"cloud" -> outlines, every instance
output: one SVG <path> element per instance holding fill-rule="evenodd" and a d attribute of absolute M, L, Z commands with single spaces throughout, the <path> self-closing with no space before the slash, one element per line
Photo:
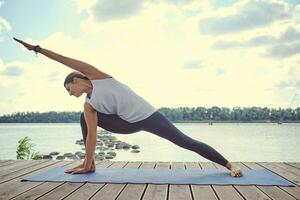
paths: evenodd
<path fill-rule="evenodd" d="M 3 30 L 8 32 L 11 31 L 11 27 L 8 21 L 3 18 L 0 17 L 0 34 L 2 31 Z"/>
<path fill-rule="evenodd" d="M 23 69 L 17 66 L 10 66 L 6 68 L 1 72 L 1 75 L 10 76 L 19 76 L 23 74 Z"/>
<path fill-rule="evenodd" d="M 282 70 L 274 70 L 283 66 L 276 60 L 258 56 L 264 48 L 239 49 L 232 51 L 215 51 L 210 48 L 213 43 L 219 39 L 234 39 L 232 44 L 238 47 L 239 43 L 247 43 L 258 44 L 262 41 L 271 42 L 273 38 L 278 39 L 278 34 L 284 27 L 272 29 L 267 26 L 254 33 L 243 32 L 227 36 L 212 36 L 200 34 L 198 28 L 199 16 L 205 16 L 216 10 L 206 10 L 197 16 L 189 17 L 184 17 L 187 5 L 183 6 L 175 6 L 165 3 L 158 4 L 147 4 L 139 15 L 126 20 L 99 24 L 90 18 L 81 23 L 83 30 L 87 33 L 86 38 L 80 38 L 94 48 L 83 50 L 89 52 L 91 61 L 100 63 L 101 69 L 118 78 L 134 88 L 137 93 L 143 96 L 156 106 L 167 105 L 173 106 L 180 105 L 225 105 L 229 106 L 242 105 L 265 105 L 274 100 L 271 92 L 266 94 L 265 89 L 273 86 L 274 82 L 282 79 Z M 185 88 L 192 87 L 207 86 L 213 90 L 209 93 L 192 90 L 188 92 Z M 178 89 L 184 92 L 185 99 L 179 99 Z M 155 73 L 156 79 L 154 82 L 148 74 Z M 161 84 L 168 76 L 168 80 L 165 84 Z M 133 77 L 132 72 L 141 75 Z M 178 83 L 184 77 L 189 79 Z M 166 19 L 165 15 L 172 16 Z M 252 95 L 256 98 L 248 98 Z M 165 90 L 169 91 L 166 96 Z M 275 22 L 273 26 L 279 24 Z"/>
<path fill-rule="evenodd" d="M 291 67 L 289 67 L 285 70 L 281 72 L 281 81 L 279 78 L 274 82 L 272 87 L 270 88 L 285 90 L 295 90 L 296 88 L 296 91 L 295 92 L 300 92 L 299 89 L 300 89 L 300 70 L 298 66 L 297 62 L 293 63 L 290 63 L 288 64 L 293 66 Z"/>
<path fill-rule="evenodd" d="M 298 41 L 296 40 L 300 41 L 300 31 L 293 27 L 288 27 L 286 31 L 282 34 L 280 36 L 278 40 L 280 42 L 287 42 Z"/>
<path fill-rule="evenodd" d="M 245 43 L 245 46 L 251 47 L 255 47 L 264 45 L 268 45 L 272 44 L 276 42 L 276 38 L 272 36 L 264 35 L 262 36 L 260 36 L 252 38 Z"/>
<path fill-rule="evenodd" d="M 166 2 L 172 4 L 176 4 L 180 5 L 189 4 L 195 1 L 196 0 L 165 0 Z"/>
<path fill-rule="evenodd" d="M 222 75 L 226 73 L 226 69 L 224 68 L 217 68 L 216 71 L 216 75 L 218 76 Z"/>
<path fill-rule="evenodd" d="M 278 36 L 277 37 L 269 35 L 265 35 L 257 36 L 245 41 L 224 40 L 220 40 L 214 43 L 212 46 L 213 49 L 227 49 L 232 48 L 249 47 L 253 47 L 269 45 L 280 44 L 296 41 L 300 41 L 300 31 L 298 30 L 294 27 L 289 26 L 285 31 Z"/>
<path fill-rule="evenodd" d="M 281 81 L 275 84 L 274 86 L 281 89 L 287 89 L 300 87 L 300 80 L 283 80 L 285 81 Z"/>
<path fill-rule="evenodd" d="M 217 16 L 214 12 L 219 13 L 214 8 L 203 10 L 201 6 L 193 6 L 199 2 L 196 1 L 190 4 L 181 2 L 185 6 L 174 5 L 170 2 L 147 4 L 147 0 L 137 11 L 125 11 L 131 14 L 123 17 L 114 14 L 108 18 L 101 18 L 100 23 L 90 13 L 95 4 L 84 5 L 90 16 L 84 19 L 80 23 L 83 34 L 78 38 L 60 33 L 55 33 L 41 41 L 34 41 L 42 46 L 55 52 L 90 63 L 105 72 L 113 76 L 131 88 L 146 99 L 156 107 L 167 106 L 209 106 L 213 105 L 224 106 L 231 106 L 266 105 L 272 102 L 277 105 L 285 105 L 285 103 L 274 98 L 276 94 L 282 99 L 289 95 L 282 94 L 282 90 L 273 90 L 267 93 L 264 88 L 270 88 L 277 82 L 291 80 L 295 82 L 300 79 L 292 78 L 287 71 L 289 66 L 298 67 L 296 56 L 283 60 L 271 59 L 258 56 L 265 46 L 271 46 L 276 43 L 291 44 L 297 42 L 297 27 L 290 23 L 290 31 L 284 21 L 251 31 L 240 32 L 235 35 L 207 35 L 199 34 L 198 22 L 200 17 Z M 9 63 L 9 66 L 24 66 L 24 75 L 13 78 L 6 76 L 0 76 L 0 85 L 9 87 L 16 83 L 21 87 L 17 94 L 23 94 L 23 98 L 14 98 L 10 102 L 4 101 L 0 103 L 0 111 L 8 113 L 27 110 L 47 111 L 52 110 L 82 110 L 83 98 L 78 99 L 69 97 L 62 84 L 65 76 L 73 70 L 40 55 L 36 60 L 30 63 Z M 230 51 L 215 51 L 210 48 L 215 41 L 223 41 L 223 48 L 247 48 Z M 185 16 L 190 10 L 199 11 L 199 15 Z M 230 16 L 236 11 L 229 13 L 222 13 L 218 16 Z M 209 88 L 210 90 L 197 90 L 197 88 Z M 286 30 L 281 35 L 279 30 Z M 155 75 L 155 79 L 148 74 Z M 261 48 L 248 48 L 257 46 Z M 53 95 L 59 98 L 53 99 Z M 93 0 L 98 4 L 100 1 Z"/>
<path fill-rule="evenodd" d="M 11 26 L 8 21 L 0 16 L 0 34 L 1 34 L 3 30 L 7 32 L 10 32 L 11 30 Z M 0 8 L 1 6 L 4 2 L 3 0 L 0 0 Z M 2 38 L 0 38 L 0 43 L 2 40 Z"/>
<path fill-rule="evenodd" d="M 55 71 L 55 72 L 50 73 L 48 77 L 48 81 L 54 81 L 59 80 L 60 72 L 59 71 Z"/>
<path fill-rule="evenodd" d="M 284 19 L 290 16 L 288 7 L 287 3 L 281 1 L 273 0 L 268 1 L 256 0 L 255 1 L 249 0 L 243 0 L 233 5 L 232 7 L 220 9 L 216 11 L 212 15 L 204 17 L 200 19 L 199 26 L 201 33 L 205 34 L 216 35 L 234 33 L 251 29 L 265 26 L 271 24 L 276 21 Z"/>
<path fill-rule="evenodd" d="M 184 62 L 184 68 L 189 69 L 197 69 L 203 67 L 204 67 L 204 66 L 200 60 L 192 60 Z"/>
<path fill-rule="evenodd" d="M 251 38 L 248 40 L 241 41 L 229 40 L 220 40 L 216 42 L 212 45 L 212 49 L 222 50 L 227 49 L 241 48 L 264 47 L 265 52 L 264 54 L 265 56 L 282 58 L 292 56 L 300 53 L 299 49 L 300 35 L 300 30 L 290 25 L 282 32 L 278 36 L 266 35 L 262 35 Z"/>
<path fill-rule="evenodd" d="M 224 40 L 220 40 L 214 43 L 212 46 L 213 49 L 221 49 L 219 50 L 225 49 L 238 48 L 242 48 L 255 47 L 268 45 L 273 44 L 277 42 L 276 38 L 272 36 L 262 35 L 264 36 L 258 36 L 250 39 L 246 41 L 242 41 Z"/>
<path fill-rule="evenodd" d="M 21 66 L 24 68 L 22 75 L 11 78 L 11 76 L 6 76 L 0 75 L 0 87 L 11 88 L 15 88 L 13 95 L 4 94 L 5 99 L 0 101 L 0 113 L 3 114 L 15 112 L 30 111 L 37 111 L 42 112 L 51 110 L 70 111 L 77 111 L 82 110 L 82 98 L 80 99 L 70 98 L 70 97 L 63 86 L 63 79 L 62 74 L 55 71 L 64 72 L 68 72 L 71 70 L 54 63 L 54 62 L 49 59 L 41 57 L 33 63 L 27 62 L 14 61 L 6 64 L 6 66 Z M 68 42 L 67 37 L 60 39 L 58 43 Z M 50 47 L 49 49 L 56 51 L 55 48 Z M 67 43 L 76 49 L 76 45 L 72 46 L 72 44 Z M 49 80 L 49 76 L 56 79 Z M 41 41 L 45 44 L 49 41 Z M 54 95 L 60 98 L 53 98 Z M 58 69 L 53 70 L 56 66 Z M 48 47 L 51 45 L 45 45 Z M 59 76 L 59 78 L 55 77 Z"/>
<path fill-rule="evenodd" d="M 125 19 L 138 14 L 142 8 L 144 4 L 144 1 L 140 0 L 139 1 L 133 0 L 121 0 L 123 1 L 117 0 L 97 0 L 93 6 L 92 5 L 91 11 L 95 19 L 99 22 L 103 22 L 112 20 L 116 20 Z"/>
<path fill-rule="evenodd" d="M 269 57 L 276 58 L 283 58 L 292 56 L 300 53 L 300 42 L 296 42 L 298 43 L 288 44 L 278 44 L 266 49 L 266 51 L 265 55 Z"/>
<path fill-rule="evenodd" d="M 294 7 L 293 18 L 295 21 L 299 23 L 300 21 L 300 4 L 298 5 L 297 5 Z"/>
<path fill-rule="evenodd" d="M 8 33 L 11 29 L 11 27 L 8 21 L 1 17 L 0 18 L 0 32 L 1 34 L 2 30 L 8 31 Z M 0 0 L 0 8 L 4 2 L 4 0 Z"/>
<path fill-rule="evenodd" d="M 213 48 L 211 49 L 226 49 L 240 47 L 244 46 L 242 42 L 236 41 L 230 41 L 220 40 L 222 41 L 218 41 L 214 43 L 211 47 Z"/>

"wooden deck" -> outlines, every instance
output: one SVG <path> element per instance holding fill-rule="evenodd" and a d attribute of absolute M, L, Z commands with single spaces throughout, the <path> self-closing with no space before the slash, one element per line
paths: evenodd
<path fill-rule="evenodd" d="M 153 199 L 160 200 L 164 200 L 168 199 L 173 200 L 190 200 L 194 199 L 213 200 L 243 200 L 241 199 L 254 200 L 261 199 L 266 200 L 270 199 L 289 200 L 300 199 L 300 162 L 294 163 L 270 162 L 261 162 L 257 163 L 251 162 L 239 162 L 238 165 L 244 169 L 254 169 L 265 168 L 270 170 L 293 183 L 296 187 L 262 186 L 248 186 L 228 185 L 224 186 L 216 185 L 195 185 L 191 184 L 187 185 L 158 184 L 105 184 L 57 182 L 20 182 L 23 176 L 45 169 L 57 166 L 63 166 L 70 167 L 78 165 L 78 161 L 56 161 L 52 160 L 30 161 L 0 160 L 0 200 L 12 199 L 16 200 L 33 199 L 68 199 L 66 200 L 74 199 L 78 200 L 83 199 L 99 199 L 104 200 L 108 199 L 143 200 L 148 200 Z M 105 161 L 99 161 L 96 166 L 111 168 L 117 167 L 128 168 L 197 168 L 201 169 L 208 168 L 219 168 L 223 169 L 225 168 L 215 163 L 207 162 L 127 162 Z"/>

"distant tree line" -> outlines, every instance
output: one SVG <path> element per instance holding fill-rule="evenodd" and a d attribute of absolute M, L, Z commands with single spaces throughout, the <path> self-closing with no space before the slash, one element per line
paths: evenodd
<path fill-rule="evenodd" d="M 293 109 L 289 108 L 283 109 L 284 108 L 250 107 L 235 107 L 231 109 L 224 107 L 220 107 L 214 106 L 209 108 L 201 107 L 192 108 L 186 107 L 170 108 L 164 107 L 157 109 L 164 115 L 173 122 L 300 122 L 300 107 Z M 80 118 L 81 112 L 58 112 L 53 111 L 49 112 L 19 112 L 7 115 L 0 116 L 0 123 L 75 123 L 79 122 Z"/>
<path fill-rule="evenodd" d="M 231 109 L 224 107 L 220 107 L 214 106 L 209 108 L 202 107 L 192 108 L 187 107 L 171 108 L 161 108 L 162 113 L 169 119 L 174 122 L 194 122 L 192 121 L 201 122 L 216 122 L 220 121 L 225 122 L 271 122 L 279 122 L 286 121 L 284 122 L 294 121 L 292 122 L 299 121 L 300 123 L 300 107 L 293 109 L 289 108 L 283 109 L 284 108 L 251 107 L 235 107 Z"/>
<path fill-rule="evenodd" d="M 50 112 L 42 112 L 44 113 L 36 112 L 19 112 L 7 115 L 4 115 L 0 117 L 0 123 L 66 123 L 79 122 L 81 112 L 58 112 L 52 111 Z"/>

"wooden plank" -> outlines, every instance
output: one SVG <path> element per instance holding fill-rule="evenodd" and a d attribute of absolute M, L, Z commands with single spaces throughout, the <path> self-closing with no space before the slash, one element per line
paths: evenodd
<path fill-rule="evenodd" d="M 35 199 L 40 197 L 44 195 L 50 191 L 55 189 L 55 188 L 59 187 L 64 183 L 62 182 L 50 182 L 47 181 L 43 182 L 39 182 L 42 183 L 38 185 L 17 196 L 13 199 L 23 200 L 21 199 Z M 78 165 L 78 162 L 74 161 L 62 161 L 64 162 L 60 162 L 56 167 L 66 167 L 70 168 L 75 166 Z M 39 173 L 38 171 L 37 173 Z"/>
<path fill-rule="evenodd" d="M 0 168 L 0 177 L 6 174 L 8 174 L 12 173 L 16 171 L 18 171 L 28 167 L 29 166 L 31 166 L 39 164 L 43 162 L 48 162 L 45 160 L 38 161 L 26 160 L 19 160 L 15 161 L 13 164 L 6 166 L 4 166 Z"/>
<path fill-rule="evenodd" d="M 89 199 L 100 189 L 106 184 L 102 183 L 87 183 L 83 185 L 83 186 L 76 190 L 64 199 L 65 200 L 82 200 Z M 107 168 L 113 164 L 112 162 L 108 161 L 100 161 L 96 163 L 96 167 L 103 168 Z"/>
<path fill-rule="evenodd" d="M 193 199 L 199 199 L 212 200 L 216 200 L 218 199 L 211 186 L 212 185 L 201 185 L 191 184 L 191 188 Z M 185 165 L 187 169 L 197 169 L 201 170 L 199 163 L 195 162 L 186 162 Z"/>
<path fill-rule="evenodd" d="M 0 165 L 3 163 L 10 161 L 11 160 L 0 160 Z"/>
<path fill-rule="evenodd" d="M 19 170 L 12 173 L 7 174 L 0 176 L 0 183 L 3 183 L 15 178 L 20 177 L 20 176 L 28 174 L 40 169 L 44 168 L 45 166 L 49 166 L 54 164 L 59 161 L 54 161 L 47 160 L 43 161 L 32 161 L 32 165 L 28 166 L 26 167 L 28 168 L 23 168 Z"/>
<path fill-rule="evenodd" d="M 294 200 L 297 199 L 293 197 L 288 193 L 281 189 L 280 188 L 282 187 L 274 186 L 255 186 L 269 196 L 271 198 L 275 200 L 283 200 L 281 199 L 288 200 Z M 249 168 L 250 169 L 262 169 L 264 168 L 260 166 L 255 163 L 251 162 L 244 162 L 243 164 Z"/>
<path fill-rule="evenodd" d="M 165 200 L 167 199 L 168 191 L 168 184 L 148 184 L 146 190 L 142 199 L 143 200 Z M 168 162 L 157 162 L 154 168 L 162 168 L 169 169 L 170 167 L 170 163 Z"/>
<path fill-rule="evenodd" d="M 294 167 L 300 169 L 300 162 L 295 162 L 297 163 L 293 162 L 283 162 L 286 164 Z"/>
<path fill-rule="evenodd" d="M 19 170 L 22 170 L 22 168 L 27 168 L 29 166 L 37 165 L 41 163 L 49 161 L 50 160 L 16 160 L 12 162 L 9 163 L 9 164 L 0 167 L 0 177 L 5 175 L 8 174 L 12 173 Z"/>
<path fill-rule="evenodd" d="M 279 187 L 283 190 L 284 190 L 294 197 L 298 199 L 300 199 L 300 192 L 299 185 L 297 185 L 290 180 L 289 179 L 288 177 L 291 176 L 288 172 L 277 167 L 273 167 L 276 165 L 271 165 L 274 163 L 270 163 L 258 162 L 260 163 L 256 163 L 256 164 L 265 168 L 275 173 L 283 178 L 287 179 L 289 181 L 295 185 L 297 187 Z"/>
<path fill-rule="evenodd" d="M 20 194 L 41 184 L 43 183 L 41 182 L 33 182 L 31 181 L 21 182 L 22 177 L 18 177 L 18 178 L 13 179 L 4 183 L 0 184 L 0 199 L 9 199 L 14 197 Z M 49 168 L 53 166 L 58 166 L 64 163 L 60 162 L 55 162 L 57 163 L 53 163 L 53 165 L 49 166 L 44 166 L 43 170 Z M 66 162 L 65 164 L 67 164 Z"/>
<path fill-rule="evenodd" d="M 244 199 L 237 191 L 232 185 L 211 185 L 216 194 L 219 199 L 224 200 L 240 200 Z M 216 168 L 220 169 L 224 169 L 224 167 L 218 164 L 210 162 L 200 162 L 200 167 L 201 165 L 202 169 L 216 169 Z M 230 176 L 230 173 L 229 174 Z"/>
<path fill-rule="evenodd" d="M 171 167 L 171 163 L 169 162 L 160 161 L 156 163 L 156 167 L 154 168 L 159 168 L 170 169 Z"/>
<path fill-rule="evenodd" d="M 137 199 L 139 200 L 144 197 L 143 196 L 144 192 L 148 185 L 149 184 L 127 184 L 126 186 L 118 198 L 119 199 L 128 199 L 132 200 Z M 153 169 L 155 166 L 155 162 L 142 162 L 144 163 L 139 163 L 142 164 L 138 167 L 141 168 L 148 168 Z M 127 164 L 126 168 L 128 166 Z M 132 167 L 134 167 L 133 165 Z"/>
<path fill-rule="evenodd" d="M 9 161 L 2 164 L 4 165 L 0 166 L 0 170 L 3 170 L 9 169 L 14 167 L 15 166 L 19 166 L 23 164 L 29 163 L 34 164 L 33 162 L 39 162 L 36 160 L 11 160 Z M 2 171 L 0 172 L 3 173 Z M 45 159 L 44 161 L 46 161 Z"/>
<path fill-rule="evenodd" d="M 14 160 L 4 160 L 4 161 L 0 163 L 0 167 L 12 164 L 16 161 Z"/>
<path fill-rule="evenodd" d="M 44 200 L 47 199 L 63 199 L 68 196 L 72 194 L 73 192 L 82 187 L 85 183 L 81 182 L 83 183 L 68 182 L 64 181 L 66 182 L 60 182 L 59 186 L 54 188 L 54 189 L 46 193 L 38 199 Z M 72 164 L 69 168 L 75 167 L 76 166 L 83 162 L 82 161 L 78 161 L 77 163 Z M 53 184 L 51 182 L 47 182 L 47 184 L 42 186 L 48 187 L 49 184 Z M 105 165 L 109 164 L 106 161 Z M 75 174 L 74 176 L 76 176 Z"/>
<path fill-rule="evenodd" d="M 110 199 L 108 200 L 115 199 L 116 199 L 121 192 L 125 186 L 124 184 L 118 184 L 108 183 L 103 186 L 91 199 L 98 200 L 98 199 L 105 200 Z M 128 163 L 129 162 L 123 161 L 119 161 L 117 162 L 113 162 L 113 164 L 108 168 L 121 168 L 125 167 Z"/>
<path fill-rule="evenodd" d="M 298 183 L 300 183 L 300 169 L 291 165 L 286 164 L 286 163 L 281 162 L 280 162 L 273 163 L 277 166 L 280 167 L 285 170 L 290 172 L 291 173 L 295 175 L 295 177 L 297 177 L 297 182 Z M 296 178 L 294 178 L 295 181 L 296 179 Z"/>
<path fill-rule="evenodd" d="M 240 193 L 242 195 L 248 200 L 257 200 L 261 199 L 265 200 L 269 199 L 271 200 L 271 198 L 269 197 L 255 186 L 253 185 L 236 185 L 235 187 Z M 248 169 L 246 166 L 241 163 L 237 162 L 239 163 L 234 163 L 238 166 L 243 170 Z M 235 177 L 238 178 L 240 177 Z"/>
<path fill-rule="evenodd" d="M 245 199 L 300 199 L 300 188 L 298 184 L 297 185 L 299 172 L 298 163 L 284 163 L 280 162 L 274 163 L 237 163 L 243 168 L 249 168 L 253 169 L 258 168 L 266 168 L 287 179 L 293 179 L 289 181 L 294 183 L 296 187 L 259 186 L 252 186 L 257 188 L 257 190 L 251 189 L 249 188 L 245 190 L 242 186 L 230 186 L 234 191 L 230 190 L 227 186 L 213 185 L 210 190 L 201 189 L 201 191 L 194 188 L 205 185 L 190 185 L 190 199 L 216 199 L 217 197 L 220 199 L 243 199 L 242 194 Z M 92 199 L 123 199 L 133 198 L 142 199 L 167 199 L 168 195 L 168 184 L 131 184 L 127 184 L 125 187 L 124 184 L 101 184 L 107 187 L 106 189 L 99 184 L 88 184 L 82 184 L 78 187 L 69 186 L 65 186 L 64 192 L 57 192 L 62 196 L 51 196 L 57 199 L 65 198 L 68 199 L 87 199 L 92 197 Z M 64 183 L 34 182 L 20 182 L 22 176 L 43 170 L 65 162 L 51 161 L 44 161 L 44 163 L 36 164 L 39 162 L 33 161 L 33 163 L 23 169 L 13 168 L 14 161 L 10 163 L 13 165 L 9 168 L 18 170 L 0 177 L 5 178 L 0 180 L 0 199 L 34 199 L 45 196 L 60 187 Z M 119 162 L 112 164 L 111 168 L 115 164 L 115 167 L 122 167 L 127 164 L 129 168 L 136 166 L 136 163 L 127 163 Z M 159 162 L 154 166 L 156 167 L 170 168 L 170 163 L 166 162 Z M 186 163 L 185 168 L 193 168 L 197 167 L 197 163 Z M 153 167 L 153 163 L 142 163 L 141 167 Z M 203 168 L 208 167 L 213 163 L 199 163 Z M 222 187 L 227 194 L 232 194 L 227 196 L 220 192 L 219 187 Z M 177 162 L 174 166 L 184 167 L 184 163 Z M 238 194 L 238 198 L 234 198 L 233 193 Z M 169 195 L 171 200 L 172 193 L 170 188 Z M 100 190 L 105 196 L 99 195 L 101 194 Z M 212 193 L 215 189 L 216 194 Z M 219 168 L 224 168 L 223 166 L 219 166 Z M 183 195 L 186 200 L 186 195 Z M 0 162 L 4 164 L 6 162 Z M 206 186 L 208 189 L 210 186 Z M 237 190 L 241 193 L 240 195 Z"/>
<path fill-rule="evenodd" d="M 178 200 L 185 199 L 187 200 L 192 199 L 192 195 L 190 187 L 190 185 L 180 184 L 170 184 L 169 191 L 169 199 L 171 200 L 175 200 L 180 199 Z M 171 165 L 171 169 L 185 169 L 185 164 L 182 162 L 172 162 Z"/>
<path fill-rule="evenodd" d="M 117 198 L 119 200 L 140 200 L 143 194 L 146 187 L 146 184 L 139 184 L 127 183 L 129 184 L 124 184 L 125 186 L 121 193 L 120 194 Z M 137 162 L 131 162 L 127 164 L 124 168 L 138 168 L 141 166 L 142 162 Z"/>
<path fill-rule="evenodd" d="M 299 179 L 300 177 L 289 171 L 277 165 L 277 162 L 268 162 L 270 163 L 264 162 L 260 162 L 259 165 L 270 170 L 274 173 L 275 173 L 283 178 L 284 178 L 298 186 L 300 186 L 300 182 L 299 184 L 300 179 Z"/>

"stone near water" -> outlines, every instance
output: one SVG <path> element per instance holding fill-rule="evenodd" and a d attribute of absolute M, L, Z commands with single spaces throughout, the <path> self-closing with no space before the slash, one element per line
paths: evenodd
<path fill-rule="evenodd" d="M 71 157 L 69 158 L 73 157 L 73 154 L 71 153 L 65 153 L 64 156 L 67 157 Z"/>
<path fill-rule="evenodd" d="M 134 149 L 130 151 L 133 153 L 139 153 L 141 151 L 137 149 Z"/>
<path fill-rule="evenodd" d="M 138 149 L 141 148 L 137 145 L 132 145 L 131 148 L 134 149 Z"/>
<path fill-rule="evenodd" d="M 108 131 L 104 130 L 97 130 L 97 136 L 96 149 L 101 151 L 97 153 L 94 153 L 95 159 L 99 160 L 106 159 L 113 159 L 117 154 L 113 150 L 117 149 L 121 149 L 128 150 L 131 148 L 133 153 L 138 153 L 140 148 L 138 145 L 132 145 L 122 141 L 118 140 L 116 136 L 112 135 L 112 133 Z M 85 153 L 81 152 L 76 152 L 75 154 L 67 153 L 63 155 L 66 157 L 72 159 L 76 159 L 80 158 L 81 159 L 85 158 Z M 84 144 L 83 139 L 76 141 L 76 144 L 80 144 L 80 145 Z M 86 148 L 82 148 L 82 150 L 86 151 Z M 106 150 L 110 150 L 109 152 L 105 153 Z"/>
<path fill-rule="evenodd" d="M 77 141 L 75 143 L 80 145 L 84 145 L 84 143 L 83 139 L 79 140 L 75 140 Z"/>
<path fill-rule="evenodd" d="M 115 157 L 116 155 L 116 153 L 111 151 L 109 152 L 107 152 L 107 154 Z"/>
<path fill-rule="evenodd" d="M 106 146 L 111 147 L 115 146 L 114 145 L 113 143 L 110 143 Z"/>
<path fill-rule="evenodd" d="M 108 159 L 113 159 L 114 157 L 110 155 L 106 155 L 105 158 Z"/>
<path fill-rule="evenodd" d="M 43 155 L 43 157 L 41 158 L 46 159 L 50 159 L 54 158 L 50 155 Z"/>
<path fill-rule="evenodd" d="M 76 152 L 75 155 L 81 159 L 84 159 L 85 157 L 85 153 L 81 152 Z"/>
<path fill-rule="evenodd" d="M 54 155 L 58 155 L 60 153 L 58 152 L 52 152 L 48 154 L 52 156 Z"/>
<path fill-rule="evenodd" d="M 64 160 L 65 158 L 65 156 L 59 155 L 61 156 L 57 156 L 56 159 L 57 160 Z"/>
<path fill-rule="evenodd" d="M 104 156 L 100 155 L 96 155 L 95 158 L 97 160 L 103 160 L 104 158 Z"/>
<path fill-rule="evenodd" d="M 130 149 L 131 145 L 127 144 L 123 146 L 123 149 Z"/>

